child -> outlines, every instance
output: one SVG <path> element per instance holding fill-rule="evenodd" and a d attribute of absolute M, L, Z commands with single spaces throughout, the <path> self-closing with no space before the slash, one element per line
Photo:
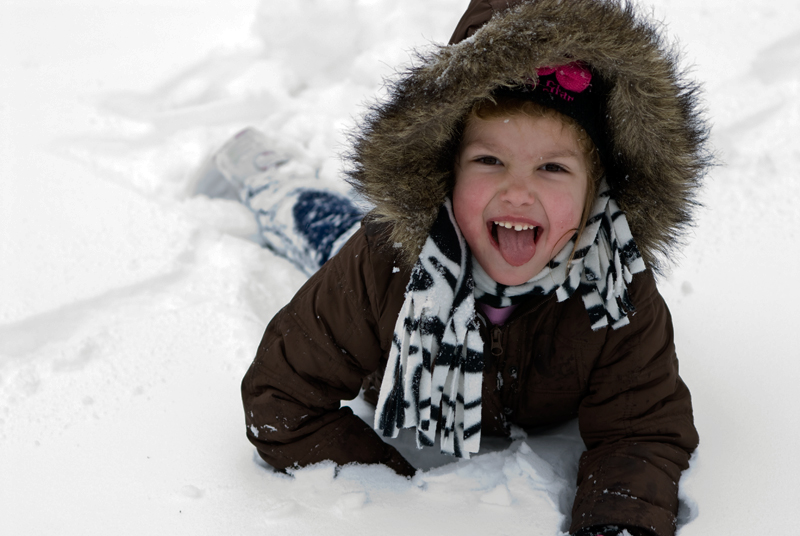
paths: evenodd
<path fill-rule="evenodd" d="M 271 321 L 242 385 L 248 437 L 264 460 L 279 470 L 332 459 L 335 463 L 383 463 L 402 475 L 414 475 L 415 469 L 368 425 L 339 404 L 365 390 L 365 398 L 377 403 L 375 428 L 388 437 L 405 427 L 415 428 L 418 443 L 464 457 L 478 451 L 481 435 L 507 435 L 511 424 L 529 428 L 577 418 L 587 449 L 581 458 L 570 531 L 581 536 L 598 534 L 673 535 L 677 510 L 677 483 L 697 442 L 689 392 L 679 376 L 669 313 L 652 277 L 690 219 L 694 192 L 709 161 L 704 151 L 706 131 L 696 109 L 696 89 L 678 77 L 675 57 L 664 51 L 652 25 L 616 1 L 578 0 L 497 1 L 472 0 L 449 45 L 424 57 L 392 86 L 387 102 L 374 107 L 362 126 L 352 153 L 351 184 L 376 206 L 359 229 Z"/>

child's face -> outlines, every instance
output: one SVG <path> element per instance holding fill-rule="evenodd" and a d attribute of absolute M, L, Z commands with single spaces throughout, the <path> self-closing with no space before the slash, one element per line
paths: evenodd
<path fill-rule="evenodd" d="M 532 118 L 522 113 L 507 117 L 485 120 L 473 117 L 467 123 L 455 173 L 453 204 L 456 220 L 477 261 L 494 280 L 505 285 L 522 284 L 538 274 L 569 240 L 580 225 L 588 183 L 587 163 L 574 131 L 555 118 Z M 511 224 L 511 230 L 497 223 Z"/>

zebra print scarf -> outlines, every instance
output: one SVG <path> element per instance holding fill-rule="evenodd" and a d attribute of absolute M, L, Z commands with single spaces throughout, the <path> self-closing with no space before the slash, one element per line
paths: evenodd
<path fill-rule="evenodd" d="M 607 326 L 617 329 L 629 323 L 627 314 L 635 311 L 626 291 L 633 274 L 644 271 L 645 265 L 634 242 L 624 214 L 612 198 L 610 190 L 603 179 L 586 226 L 577 243 L 574 236 L 538 275 L 522 285 L 506 286 L 493 281 L 473 258 L 456 222 L 449 198 L 445 201 L 416 262 L 406 289 L 406 296 L 395 326 L 393 340 L 379 397 L 374 426 L 386 437 L 396 437 L 400 429 L 416 427 L 417 448 L 434 445 L 436 430 L 440 431 L 441 452 L 465 458 L 479 450 L 481 425 L 481 398 L 484 346 L 475 309 L 476 299 L 497 308 L 520 303 L 530 296 L 555 293 L 559 302 L 566 300 L 579 289 L 594 331 Z"/>

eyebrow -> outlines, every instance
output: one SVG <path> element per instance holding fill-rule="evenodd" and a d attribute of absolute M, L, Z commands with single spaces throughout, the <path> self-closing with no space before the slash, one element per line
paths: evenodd
<path fill-rule="evenodd" d="M 557 151 L 549 153 L 542 155 L 542 158 L 545 159 L 565 157 L 573 157 L 577 158 L 580 157 L 580 153 L 572 150 L 565 150 L 561 151 Z"/>
<path fill-rule="evenodd" d="M 503 148 L 502 146 L 480 138 L 480 137 L 465 141 L 462 145 L 462 148 L 464 148 L 476 145 L 487 149 L 491 151 L 495 151 L 500 150 Z"/>

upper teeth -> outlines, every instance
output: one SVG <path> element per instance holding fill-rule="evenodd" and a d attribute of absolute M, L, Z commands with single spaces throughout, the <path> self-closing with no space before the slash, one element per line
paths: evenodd
<path fill-rule="evenodd" d="M 512 228 L 516 231 L 521 231 L 531 229 L 535 229 L 536 226 L 527 224 L 506 222 L 502 221 L 494 221 L 495 224 L 504 227 L 508 229 L 512 229 Z"/>

